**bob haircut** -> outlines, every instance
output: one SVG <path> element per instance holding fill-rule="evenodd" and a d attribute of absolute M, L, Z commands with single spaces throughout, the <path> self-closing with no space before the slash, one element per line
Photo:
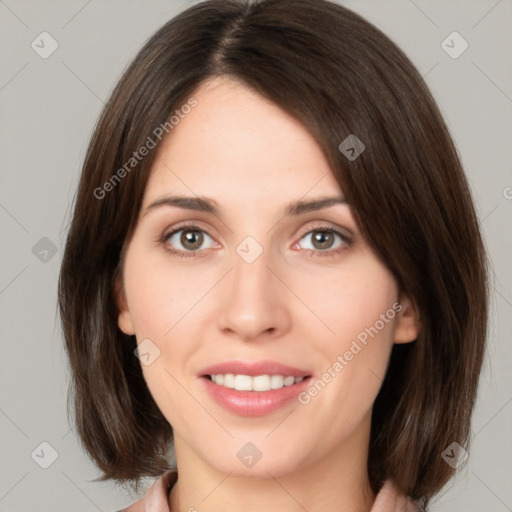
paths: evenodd
<path fill-rule="evenodd" d="M 103 473 L 99 480 L 113 479 L 137 484 L 143 476 L 157 476 L 171 467 L 167 456 L 172 445 L 172 428 L 153 401 L 135 354 L 136 337 L 123 334 L 118 327 L 115 291 L 121 280 L 123 252 L 136 226 L 146 182 L 158 148 L 128 165 L 138 153 L 179 108 L 193 101 L 193 94 L 204 81 L 221 76 L 231 77 L 278 105 L 305 125 L 322 149 L 368 243 L 394 275 L 401 290 L 412 299 L 420 315 L 421 331 L 414 343 L 394 345 L 385 379 L 373 406 L 368 471 L 374 493 L 390 477 L 401 491 L 425 506 L 455 472 L 440 455 L 454 441 L 468 449 L 470 425 L 485 348 L 488 294 L 486 257 L 470 191 L 451 137 L 438 109 L 421 76 L 401 50 L 380 31 L 358 15 L 328 0 L 210 0 L 194 5 L 166 23 L 148 41 L 127 68 L 103 110 L 89 144 L 77 192 L 59 279 L 59 304 L 64 337 L 71 368 L 71 394 L 79 440 Z M 337 147 L 348 135 L 355 134 L 367 147 L 359 157 L 350 161 Z"/>

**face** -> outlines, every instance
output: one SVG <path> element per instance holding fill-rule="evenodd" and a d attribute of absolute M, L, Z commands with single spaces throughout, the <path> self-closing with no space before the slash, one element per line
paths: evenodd
<path fill-rule="evenodd" d="M 417 337 L 417 320 L 410 301 L 400 294 L 396 281 L 366 243 L 320 148 L 304 126 L 276 106 L 239 83 L 223 78 L 205 83 L 193 95 L 198 105 L 176 125 L 161 145 L 149 177 L 136 230 L 128 244 L 123 265 L 123 290 L 118 291 L 119 326 L 124 333 L 136 335 L 142 357 L 142 370 L 153 398 L 174 429 L 177 451 L 187 451 L 217 470 L 236 475 L 282 475 L 367 443 L 372 406 L 382 382 L 393 344 L 411 341 Z"/>

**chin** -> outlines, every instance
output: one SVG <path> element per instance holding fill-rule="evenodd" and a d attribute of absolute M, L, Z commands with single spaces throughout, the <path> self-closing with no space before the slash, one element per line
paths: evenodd
<path fill-rule="evenodd" d="M 231 450 L 222 451 L 218 454 L 210 452 L 207 459 L 204 460 L 218 471 L 225 474 L 230 473 L 230 477 L 249 478 L 257 478 L 266 479 L 270 477 L 281 477 L 296 471 L 303 461 L 297 457 L 298 453 L 298 449 L 282 450 L 277 450 L 274 448 L 264 448 L 258 449 L 255 444 L 236 442 L 236 449 L 233 456 L 225 454 L 231 453 Z"/>

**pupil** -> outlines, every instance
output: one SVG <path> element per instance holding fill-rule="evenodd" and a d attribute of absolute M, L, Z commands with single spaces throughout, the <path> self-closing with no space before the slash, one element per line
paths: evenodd
<path fill-rule="evenodd" d="M 313 239 L 314 241 L 313 243 L 316 248 L 320 249 L 324 249 L 328 248 L 332 245 L 333 237 L 332 233 L 331 233 L 323 231 L 322 232 L 318 232 L 314 235 Z"/>
<path fill-rule="evenodd" d="M 184 247 L 191 250 L 198 249 L 202 245 L 203 239 L 203 234 L 198 231 L 183 231 L 181 238 L 181 242 Z"/>

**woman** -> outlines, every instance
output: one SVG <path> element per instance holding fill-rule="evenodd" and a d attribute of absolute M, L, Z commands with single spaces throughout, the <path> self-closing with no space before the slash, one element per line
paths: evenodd
<path fill-rule="evenodd" d="M 101 116 L 87 152 L 61 270 L 59 296 L 64 335 L 72 369 L 77 429 L 83 444 L 106 478 L 137 483 L 143 476 L 160 476 L 146 496 L 126 510 L 309 510 L 385 511 L 424 509 L 455 472 L 442 454 L 448 449 L 455 459 L 466 449 L 485 343 L 487 290 L 484 250 L 469 190 L 449 133 L 422 79 L 401 51 L 375 27 L 341 6 L 324 0 L 211 1 L 196 4 L 166 24 L 150 39 L 121 78 Z M 176 468 L 169 463 L 171 447 L 176 453 Z"/>

